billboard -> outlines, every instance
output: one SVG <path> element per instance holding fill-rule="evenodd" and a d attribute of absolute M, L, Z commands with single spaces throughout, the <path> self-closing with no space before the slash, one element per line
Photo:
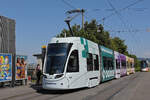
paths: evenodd
<path fill-rule="evenodd" d="M 10 54 L 0 54 L 0 82 L 11 81 L 12 79 L 12 55 Z"/>
<path fill-rule="evenodd" d="M 20 80 L 27 79 L 27 56 L 21 55 L 16 55 L 16 80 Z"/>

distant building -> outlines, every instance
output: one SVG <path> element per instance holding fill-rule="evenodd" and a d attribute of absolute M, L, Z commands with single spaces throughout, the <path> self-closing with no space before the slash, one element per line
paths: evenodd
<path fill-rule="evenodd" d="M 8 17 L 0 16 L 0 53 L 8 53 L 15 54 L 16 52 L 16 44 L 15 39 L 16 41 L 15 34 L 15 24 L 16 24 L 15 20 L 7 18 Z"/>
<path fill-rule="evenodd" d="M 0 53 L 7 53 L 12 54 L 12 77 L 11 86 L 14 86 L 15 78 L 15 68 L 16 70 L 15 65 L 15 61 L 16 57 L 15 59 L 16 49 L 16 43 L 15 28 L 15 24 L 16 24 L 15 20 L 2 16 L 0 16 Z M 3 82 L 2 84 L 4 85 Z"/>

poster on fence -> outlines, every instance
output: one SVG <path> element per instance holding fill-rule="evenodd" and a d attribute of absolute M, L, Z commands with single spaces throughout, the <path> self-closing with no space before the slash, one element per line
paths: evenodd
<path fill-rule="evenodd" d="M 12 55 L 10 54 L 0 54 L 0 82 L 11 81 L 12 79 Z"/>
<path fill-rule="evenodd" d="M 27 56 L 21 55 L 17 55 L 16 58 L 16 80 L 22 80 L 27 78 Z"/>

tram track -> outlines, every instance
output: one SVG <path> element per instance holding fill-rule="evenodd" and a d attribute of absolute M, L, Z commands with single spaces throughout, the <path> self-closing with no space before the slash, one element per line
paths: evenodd
<path fill-rule="evenodd" d="M 138 75 L 132 78 L 126 82 L 125 81 L 122 87 L 121 87 L 110 96 L 108 96 L 110 97 L 105 100 L 112 100 L 113 98 L 114 97 L 126 88 L 133 83 L 135 79 L 139 77 L 141 74 L 138 74 Z M 131 80 L 132 80 L 132 81 L 131 82 Z"/>
<path fill-rule="evenodd" d="M 116 93 L 114 93 L 105 100 L 112 100 L 113 97 L 119 93 L 129 85 L 129 82 L 127 83 L 122 87 L 120 88 L 116 91 L 114 92 Z"/>
<path fill-rule="evenodd" d="M 128 87 L 129 83 L 130 85 L 132 81 L 133 82 L 137 77 L 140 77 L 138 76 L 142 74 L 138 73 L 136 75 L 132 74 L 134 76 L 128 77 L 129 76 L 123 77 L 126 79 L 123 79 L 117 83 L 111 85 L 107 87 L 102 90 L 97 92 L 95 95 L 91 95 L 90 97 L 90 95 L 83 99 L 84 100 L 98 100 L 96 98 L 98 97 L 102 99 L 100 100 L 112 100 L 112 98 L 118 94 L 127 87 Z M 105 98 L 104 96 L 105 94 Z"/>
<path fill-rule="evenodd" d="M 143 74 L 138 74 L 138 75 L 134 77 L 132 79 L 131 78 L 129 82 L 128 80 L 125 84 L 124 82 L 124 85 L 120 88 L 108 98 L 105 100 L 114 100 L 114 98 L 116 95 L 120 95 L 118 94 L 120 93 L 126 89 L 130 87 L 130 89 L 132 85 L 132 88 L 134 84 L 134 86 L 137 85 L 135 86 L 139 85 L 134 83 L 135 81 L 134 80 L 138 78 L 141 78 L 139 77 Z M 131 80 L 132 80 L 132 81 L 131 82 Z"/>

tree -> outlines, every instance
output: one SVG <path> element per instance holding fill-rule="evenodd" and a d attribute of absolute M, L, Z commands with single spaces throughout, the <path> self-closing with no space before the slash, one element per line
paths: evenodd
<path fill-rule="evenodd" d="M 74 36 L 79 37 L 83 37 L 94 42 L 100 44 L 98 45 L 102 45 L 106 47 L 114 50 L 119 52 L 120 53 L 127 55 L 134 58 L 135 60 L 135 64 L 137 71 L 139 68 L 139 62 L 136 56 L 134 55 L 129 54 L 127 50 L 127 45 L 125 45 L 125 40 L 122 40 L 118 37 L 113 37 L 115 38 L 110 37 L 110 35 L 108 31 L 105 31 L 103 25 L 100 24 L 99 26 L 96 20 L 92 20 L 91 22 L 86 21 L 84 25 L 84 29 L 81 28 L 80 25 L 76 25 L 76 24 L 72 26 L 72 30 L 74 34 Z M 70 31 L 66 29 L 61 30 L 63 31 L 56 37 L 64 37 L 66 33 L 66 37 L 67 37 L 71 36 Z"/>
<path fill-rule="evenodd" d="M 84 25 L 84 29 L 81 28 L 80 25 L 76 25 L 76 24 L 72 26 L 72 30 L 74 34 L 74 36 L 78 36 L 83 37 L 97 43 L 101 45 L 103 45 L 109 48 L 111 47 L 111 42 L 109 32 L 105 31 L 102 25 L 100 24 L 99 26 L 96 21 L 97 20 L 93 20 L 89 23 L 86 21 Z M 63 29 L 61 33 L 62 34 L 60 34 L 56 37 L 64 37 L 66 33 L 67 38 L 68 37 L 71 36 L 70 31 L 65 29 Z"/>
<path fill-rule="evenodd" d="M 84 29 L 81 28 L 80 25 L 76 25 L 76 24 L 72 26 L 72 30 L 74 34 L 74 36 L 81 37 L 83 37 L 99 44 L 117 51 L 121 53 L 126 54 L 124 53 L 128 54 L 127 50 L 127 46 L 124 44 L 124 40 L 122 40 L 118 37 L 116 37 L 112 39 L 110 36 L 109 32 L 104 30 L 104 27 L 100 24 L 99 26 L 98 23 L 97 24 L 96 20 L 92 20 L 90 23 L 86 21 L 84 25 Z M 58 37 L 62 37 L 66 36 L 67 37 L 71 36 L 70 31 L 66 29 L 63 29 L 60 35 L 56 36 Z"/>
<path fill-rule="evenodd" d="M 126 41 L 120 39 L 119 37 L 113 37 L 115 38 L 111 39 L 111 49 L 112 49 L 121 53 L 124 54 L 128 55 L 127 46 L 127 44 L 126 46 L 124 42 Z"/>

